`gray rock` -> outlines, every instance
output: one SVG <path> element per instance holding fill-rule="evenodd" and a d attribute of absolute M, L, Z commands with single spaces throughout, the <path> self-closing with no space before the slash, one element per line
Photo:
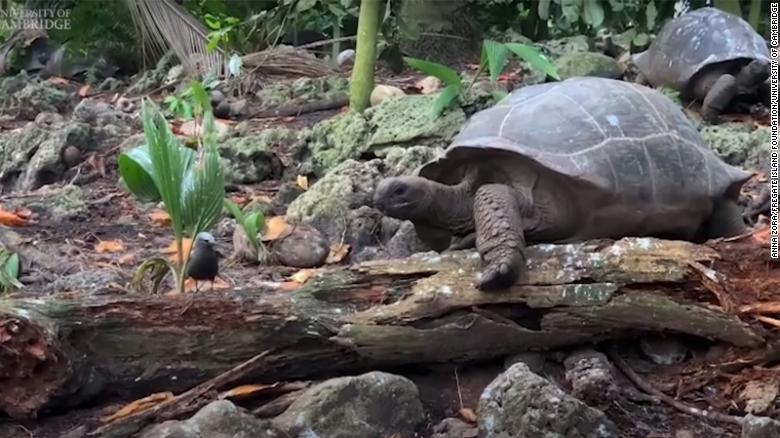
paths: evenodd
<path fill-rule="evenodd" d="M 355 210 L 349 211 L 348 224 L 348 230 L 345 236 L 345 240 L 350 246 L 352 252 L 359 252 L 366 247 L 378 244 L 378 232 L 380 228 L 382 219 L 382 213 L 375 209 L 367 206 L 363 206 Z"/>
<path fill-rule="evenodd" d="M 278 179 L 282 176 L 283 164 L 276 154 L 276 147 L 284 149 L 286 145 L 290 145 L 296 142 L 298 137 L 295 131 L 282 128 L 265 130 L 252 135 L 231 138 L 225 141 L 220 148 L 220 155 L 226 161 L 227 179 L 238 184 L 248 184 L 255 183 L 270 179 Z"/>
<path fill-rule="evenodd" d="M 747 414 L 744 418 L 742 429 L 741 438 L 780 438 L 780 422 L 771 418 L 755 416 L 751 414 Z"/>
<path fill-rule="evenodd" d="M 41 113 L 31 122 L 21 129 L 12 131 L 0 136 L 0 180 L 5 188 L 27 191 L 34 190 L 44 185 L 59 182 L 66 169 L 63 159 L 64 150 L 71 145 L 81 148 L 89 140 L 90 128 L 87 124 L 65 122 L 62 117 L 54 113 Z"/>
<path fill-rule="evenodd" d="M 386 216 L 381 218 L 381 223 L 380 238 L 382 243 L 386 245 L 396 234 L 404 221 Z"/>
<path fill-rule="evenodd" d="M 367 162 L 348 160 L 340 164 L 293 201 L 289 206 L 287 212 L 287 219 L 289 223 L 305 223 L 313 226 L 325 234 L 330 241 L 338 242 L 348 226 L 349 211 L 364 206 L 372 205 L 372 197 L 381 175 L 379 168 L 382 160 L 375 159 Z"/>
<path fill-rule="evenodd" d="M 285 437 L 279 431 L 274 429 L 270 423 L 259 419 L 239 408 L 229 401 L 225 400 L 219 400 L 206 405 L 192 417 L 185 421 L 172 420 L 147 428 L 140 434 L 140 438 L 280 438 Z"/>
<path fill-rule="evenodd" d="M 480 438 L 619 438 L 617 427 L 600 411 L 590 407 L 570 396 L 549 381 L 531 372 L 525 364 L 517 363 L 500 375 L 486 387 L 480 398 L 478 410 Z"/>
<path fill-rule="evenodd" d="M 387 254 L 382 248 L 374 246 L 370 246 L 356 252 L 351 253 L 350 258 L 351 263 L 360 263 L 375 260 L 387 258 Z"/>
<path fill-rule="evenodd" d="M 300 268 L 311 268 L 318 267 L 324 264 L 330 252 L 330 243 L 326 237 L 314 227 L 303 224 L 298 224 L 290 234 L 278 239 L 272 243 L 273 252 L 279 262 L 285 266 Z"/>
<path fill-rule="evenodd" d="M 533 373 L 541 373 L 544 367 L 546 359 L 545 355 L 540 352 L 526 352 L 513 355 L 506 358 L 504 362 L 504 366 L 505 370 L 510 368 L 513 365 L 517 363 L 524 363 Z"/>
<path fill-rule="evenodd" d="M 304 191 L 299 185 L 294 182 L 287 182 L 280 185 L 271 203 L 271 209 L 274 215 L 284 215 L 288 207 L 297 197 L 301 195 Z"/>
<path fill-rule="evenodd" d="M 384 153 L 385 168 L 384 175 L 386 177 L 405 175 L 411 174 L 420 166 L 433 159 L 443 152 L 443 148 L 435 148 L 424 146 L 415 146 L 407 148 L 397 147 L 388 148 Z"/>
<path fill-rule="evenodd" d="M 617 79 L 623 75 L 620 67 L 615 59 L 601 53 L 591 52 L 583 52 L 565 55 L 557 59 L 554 64 L 561 79 L 565 79 L 578 76 L 590 76 Z"/>
<path fill-rule="evenodd" d="M 43 112 L 64 113 L 70 104 L 70 100 L 67 93 L 57 88 L 49 82 L 30 82 L 13 96 L 18 106 L 20 117 L 26 120 L 33 120 L 39 113 Z"/>
<path fill-rule="evenodd" d="M 391 258 L 404 258 L 416 253 L 425 252 L 432 250 L 418 237 L 414 226 L 411 221 L 403 221 L 397 232 L 386 245 L 386 249 L 387 255 Z"/>
<path fill-rule="evenodd" d="M 382 372 L 371 372 L 357 376 L 336 378 L 326 381 L 307 390 L 282 414 L 273 420 L 273 424 L 290 436 L 301 437 L 355 438 L 380 437 L 389 437 L 397 434 L 403 437 L 412 437 L 416 429 L 424 420 L 424 413 L 418 390 L 412 381 L 404 377 Z"/>
<path fill-rule="evenodd" d="M 122 86 L 122 81 L 112 77 L 107 77 L 109 78 L 104 79 L 98 87 L 98 91 L 113 91 Z"/>
<path fill-rule="evenodd" d="M 615 383 L 615 378 L 611 364 L 605 355 L 594 350 L 585 348 L 574 352 L 564 360 L 564 366 L 566 370 L 566 379 L 571 386 L 571 395 L 589 405 L 602 405 L 608 403 L 619 395 L 619 389 Z"/>
<path fill-rule="evenodd" d="M 536 46 L 546 53 L 550 58 L 555 59 L 567 55 L 591 51 L 591 43 L 587 37 L 583 35 L 574 36 L 552 39 L 539 42 Z"/>

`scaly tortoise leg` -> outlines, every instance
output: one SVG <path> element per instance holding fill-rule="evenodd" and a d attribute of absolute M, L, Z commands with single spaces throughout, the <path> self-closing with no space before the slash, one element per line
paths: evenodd
<path fill-rule="evenodd" d="M 459 237 L 453 237 L 452 242 L 447 251 L 455 251 L 474 248 L 476 244 L 476 232 L 472 232 L 465 236 Z"/>
<path fill-rule="evenodd" d="M 476 246 L 482 260 L 483 267 L 475 286 L 481 290 L 486 291 L 505 289 L 510 287 L 525 273 L 525 242 L 521 211 L 525 207 L 514 192 L 507 185 L 493 184 L 480 186 L 475 195 L 474 202 L 474 215 L 476 230 Z"/>
<path fill-rule="evenodd" d="M 703 118 L 708 122 L 713 123 L 717 121 L 719 116 L 728 105 L 736 94 L 738 89 L 736 78 L 728 74 L 724 74 L 718 78 L 707 93 L 703 101 L 701 112 Z"/>

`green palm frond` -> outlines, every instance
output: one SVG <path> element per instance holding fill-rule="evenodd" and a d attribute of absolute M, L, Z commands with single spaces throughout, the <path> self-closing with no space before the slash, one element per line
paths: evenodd
<path fill-rule="evenodd" d="M 198 72 L 204 75 L 210 72 L 220 75 L 224 73 L 226 62 L 224 51 L 218 48 L 210 53 L 207 49 L 209 38 L 207 28 L 173 0 L 126 0 L 134 23 L 142 38 L 144 48 L 150 48 L 156 56 L 160 56 L 168 50 L 173 50 L 185 69 L 190 73 Z"/>

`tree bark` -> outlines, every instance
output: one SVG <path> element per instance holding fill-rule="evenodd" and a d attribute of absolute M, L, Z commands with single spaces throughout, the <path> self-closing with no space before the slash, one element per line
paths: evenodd
<path fill-rule="evenodd" d="M 193 298 L 138 295 L 71 296 L 42 299 L 0 299 L 0 409 L 17 418 L 28 417 L 48 406 L 76 405 L 98 396 L 138 397 L 159 391 L 182 392 L 268 349 L 265 369 L 247 379 L 257 382 L 315 378 L 370 369 L 412 364 L 488 360 L 533 349 L 550 349 L 629 336 L 646 331 L 675 331 L 747 347 L 760 346 L 765 340 L 742 321 L 709 303 L 698 303 L 679 295 L 711 290 L 702 281 L 702 266 L 718 258 L 711 248 L 684 242 L 647 239 L 627 239 L 566 245 L 536 245 L 528 248 L 529 279 L 502 293 L 482 293 L 472 286 L 481 261 L 475 251 L 420 255 L 401 260 L 377 261 L 348 267 L 325 269 L 294 292 L 262 291 L 201 292 Z"/>

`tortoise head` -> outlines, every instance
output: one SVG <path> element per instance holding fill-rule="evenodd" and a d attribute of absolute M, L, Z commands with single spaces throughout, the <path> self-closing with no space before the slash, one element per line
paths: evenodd
<path fill-rule="evenodd" d="M 430 180 L 416 176 L 399 176 L 382 179 L 374 192 L 374 206 L 387 216 L 404 220 L 410 220 L 414 222 L 425 219 L 433 201 L 435 188 Z"/>

